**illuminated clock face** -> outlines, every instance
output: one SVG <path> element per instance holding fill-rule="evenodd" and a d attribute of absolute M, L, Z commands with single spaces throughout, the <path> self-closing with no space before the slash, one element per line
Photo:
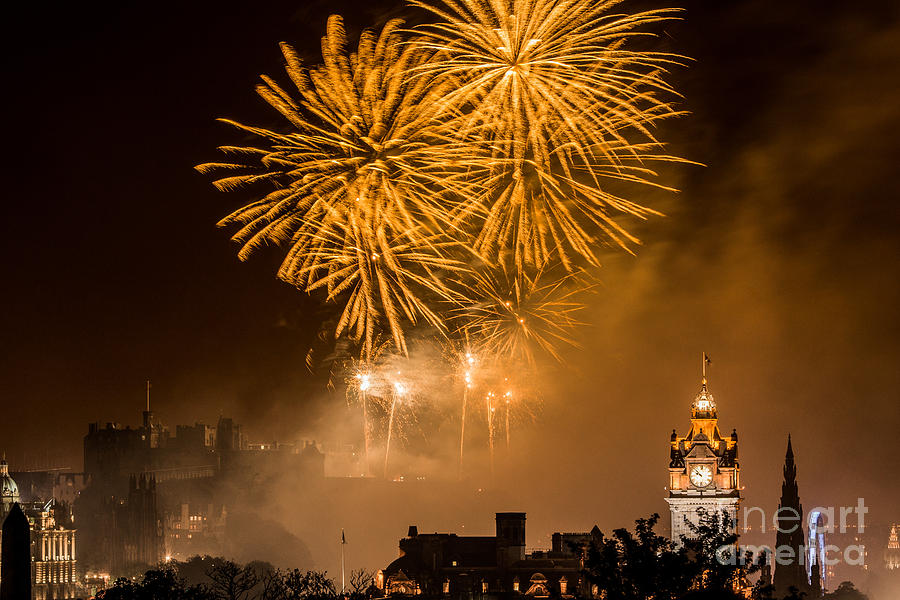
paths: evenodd
<path fill-rule="evenodd" d="M 706 465 L 700 465 L 693 467 L 690 473 L 690 480 L 695 487 L 702 488 L 708 486 L 712 481 L 712 469 Z"/>

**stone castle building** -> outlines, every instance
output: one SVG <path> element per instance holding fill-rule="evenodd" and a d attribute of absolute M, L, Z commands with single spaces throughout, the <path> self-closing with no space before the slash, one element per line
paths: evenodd
<path fill-rule="evenodd" d="M 709 360 L 703 355 L 703 377 L 700 391 L 692 403 L 691 412 L 691 427 L 687 434 L 681 438 L 674 429 L 670 441 L 669 481 L 666 501 L 670 508 L 672 540 L 679 544 L 683 536 L 690 537 L 703 518 L 715 515 L 726 516 L 731 530 L 737 531 L 738 508 L 741 501 L 740 468 L 738 457 L 738 437 L 735 429 L 728 437 L 723 437 L 719 432 L 716 400 L 708 389 L 706 374 L 706 364 Z"/>
<path fill-rule="evenodd" d="M 134 428 L 113 423 L 91 423 L 84 439 L 84 469 L 90 484 L 82 493 L 77 508 L 84 540 L 82 556 L 89 569 L 112 576 L 125 575 L 168 558 L 181 560 L 199 554 L 222 554 L 225 550 L 228 513 L 242 490 L 261 490 L 288 473 L 291 477 L 324 479 L 324 457 L 313 443 L 299 448 L 292 444 L 251 444 L 247 440 L 240 425 L 223 416 L 214 427 L 200 423 L 177 426 L 174 434 L 158 420 L 148 406 L 142 416 L 142 425 Z"/>

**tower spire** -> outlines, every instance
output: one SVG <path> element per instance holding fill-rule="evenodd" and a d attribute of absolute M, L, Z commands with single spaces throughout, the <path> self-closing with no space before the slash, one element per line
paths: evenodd
<path fill-rule="evenodd" d="M 715 401 L 707 386 L 707 367 L 712 361 L 705 352 L 701 352 L 701 363 L 702 383 L 701 388 L 692 405 L 692 419 L 702 418 L 703 419 L 716 419 L 716 406 Z"/>
<path fill-rule="evenodd" d="M 805 539 L 802 525 L 804 516 L 797 483 L 797 470 L 790 435 L 789 435 L 783 470 L 782 492 L 777 513 L 776 548 L 792 548 L 792 557 L 776 564 L 773 583 L 776 589 L 777 594 L 786 595 L 791 587 L 796 587 L 800 592 L 809 593 L 808 580 L 801 559 L 803 555 Z"/>
<path fill-rule="evenodd" d="M 796 476 L 797 472 L 794 455 L 792 447 L 791 435 L 789 434 L 784 466 L 783 469 L 784 474 L 783 489 L 783 496 L 786 492 L 791 499 L 795 494 L 799 500 L 798 491 L 798 487 L 796 481 Z"/>
<path fill-rule="evenodd" d="M 151 384 L 149 379 L 147 380 L 146 381 L 146 411 L 150 413 L 150 392 Z"/>

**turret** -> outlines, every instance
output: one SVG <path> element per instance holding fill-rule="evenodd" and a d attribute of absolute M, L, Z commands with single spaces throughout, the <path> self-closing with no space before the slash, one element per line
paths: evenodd
<path fill-rule="evenodd" d="M 20 499 L 18 487 L 16 483 L 9 474 L 8 464 L 4 455 L 0 463 L 0 522 L 9 513 L 12 508 Z"/>
<path fill-rule="evenodd" d="M 496 529 L 498 561 L 501 565 L 510 566 L 513 562 L 525 559 L 525 533 L 526 513 L 518 512 L 506 512 L 504 513 L 496 513 Z"/>

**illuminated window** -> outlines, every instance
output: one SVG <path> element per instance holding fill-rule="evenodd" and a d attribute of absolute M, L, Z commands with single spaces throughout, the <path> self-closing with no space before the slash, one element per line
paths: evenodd
<path fill-rule="evenodd" d="M 449 594 L 450 590 L 450 581 L 446 578 L 443 583 L 443 594 Z"/>

